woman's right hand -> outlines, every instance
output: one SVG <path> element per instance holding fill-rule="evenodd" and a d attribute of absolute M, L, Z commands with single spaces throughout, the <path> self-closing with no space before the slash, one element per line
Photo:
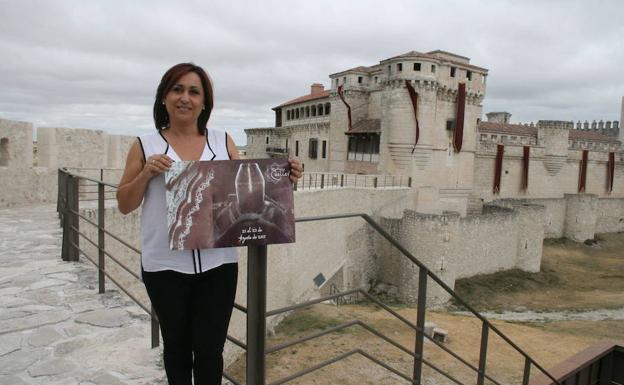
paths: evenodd
<path fill-rule="evenodd" d="M 155 154 L 147 158 L 145 163 L 141 172 L 145 175 L 150 179 L 155 176 L 159 175 L 169 170 L 173 162 L 171 158 L 165 154 Z"/>

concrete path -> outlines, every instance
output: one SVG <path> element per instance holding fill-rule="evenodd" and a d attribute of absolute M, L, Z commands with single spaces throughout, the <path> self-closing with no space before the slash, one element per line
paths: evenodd
<path fill-rule="evenodd" d="M 160 357 L 162 349 L 150 349 L 150 322 L 144 311 L 108 284 L 106 294 L 97 295 L 97 271 L 90 262 L 63 262 L 60 258 L 62 233 L 53 205 L 0 209 L 0 385 L 44 384 L 49 385 L 111 385 L 166 384 Z"/>
<path fill-rule="evenodd" d="M 569 321 L 592 321 L 615 320 L 624 320 L 624 308 L 618 309 L 604 309 L 581 311 L 564 311 L 542 312 L 531 311 L 517 312 L 510 311 L 496 312 L 480 312 L 483 316 L 489 319 L 495 319 L 507 321 L 534 322 Z M 470 312 L 460 311 L 453 314 L 472 315 Z"/>

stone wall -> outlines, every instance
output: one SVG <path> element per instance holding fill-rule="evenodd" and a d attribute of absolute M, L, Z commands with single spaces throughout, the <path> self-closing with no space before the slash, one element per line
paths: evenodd
<path fill-rule="evenodd" d="M 517 268 L 533 272 L 539 271 L 542 252 L 544 207 L 513 201 L 501 201 L 485 207 L 481 215 L 462 217 L 455 213 L 448 213 L 441 215 L 423 215 L 407 209 L 401 219 L 383 219 L 384 225 L 398 241 L 429 269 L 443 280 L 445 284 L 452 288 L 456 279 L 513 268 Z M 377 254 L 384 255 L 384 259 L 380 262 L 379 280 L 396 286 L 402 299 L 409 302 L 415 302 L 418 294 L 418 268 L 398 251 L 379 241 Z M 428 303 L 434 305 L 446 302 L 450 297 L 439 285 L 430 279 L 427 288 Z"/>
<path fill-rule="evenodd" d="M 539 146 L 531 147 L 529 170 L 529 182 L 527 191 L 521 190 L 522 166 L 522 145 L 505 145 L 500 193 L 494 194 L 492 190 L 495 170 L 496 145 L 482 142 L 475 158 L 474 191 L 486 202 L 501 198 L 528 198 L 532 199 L 555 198 L 561 198 L 566 194 L 576 194 L 578 190 L 579 167 L 583 151 L 576 149 L 567 150 L 567 155 L 558 155 L 550 154 L 551 151 Z M 621 153 L 616 154 L 616 167 L 613 191 L 609 193 L 606 190 L 606 183 L 608 152 L 602 151 L 590 151 L 587 170 L 586 187 L 586 193 L 594 194 L 603 197 L 624 197 L 624 165 Z"/>
<path fill-rule="evenodd" d="M 81 168 L 122 168 L 125 164 L 126 156 L 131 145 L 136 138 L 131 136 L 110 135 L 98 130 L 38 127 L 37 132 L 36 152 L 33 151 L 33 127 L 31 123 L 13 121 L 0 119 L 0 178 L 3 187 L 0 191 L 0 207 L 56 201 L 57 187 L 57 171 L 58 167 Z M 118 182 L 119 173 L 107 171 L 111 182 Z M 89 175 L 93 177 L 99 177 L 99 171 Z"/>

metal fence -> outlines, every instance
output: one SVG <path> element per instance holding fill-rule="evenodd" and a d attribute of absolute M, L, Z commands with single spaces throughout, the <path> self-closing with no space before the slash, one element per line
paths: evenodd
<path fill-rule="evenodd" d="M 535 368 L 554 383 L 560 383 L 523 350 L 455 293 L 452 289 L 400 244 L 384 229 L 367 214 L 345 214 L 329 216 L 298 218 L 296 222 L 308 222 L 359 218 L 363 220 L 380 236 L 386 240 L 418 268 L 419 277 L 416 321 L 407 319 L 363 289 L 356 289 L 339 292 L 332 291 L 330 295 L 293 305 L 267 311 L 267 246 L 247 246 L 247 307 L 235 303 L 235 309 L 245 313 L 247 326 L 246 343 L 228 335 L 229 341 L 246 351 L 246 385 L 266 385 L 265 360 L 267 355 L 350 327 L 361 327 L 410 356 L 413 361 L 413 369 L 410 374 L 402 372 L 362 349 L 353 349 L 272 382 L 269 385 L 283 384 L 355 355 L 363 357 L 413 384 L 422 384 L 423 364 L 455 384 L 464 384 L 458 378 L 424 357 L 423 350 L 425 338 L 473 372 L 477 385 L 483 385 L 486 380 L 495 385 L 502 385 L 487 372 L 488 341 L 491 332 L 497 335 L 510 347 L 523 357 L 522 385 L 528 385 L 531 370 Z M 105 235 L 109 236 L 139 255 L 140 251 L 106 229 L 105 222 L 105 206 L 106 194 L 117 189 L 114 184 L 72 173 L 65 169 L 59 169 L 58 210 L 63 230 L 62 260 L 77 261 L 81 253 L 98 268 L 99 292 L 104 293 L 106 276 L 151 316 L 152 346 L 156 347 L 159 343 L 158 320 L 150 305 L 142 303 L 106 271 L 106 258 L 109 258 L 138 279 L 137 275 L 106 250 Z M 356 296 L 365 298 L 375 304 L 415 332 L 415 347 L 405 346 L 360 320 L 353 320 L 291 341 L 266 347 L 266 322 L 267 318 L 327 301 L 340 302 L 340 298 L 352 298 Z M 480 347 L 478 365 L 474 365 L 439 341 L 425 333 L 427 282 L 432 279 L 458 303 L 470 311 L 481 323 Z M 79 212 L 80 193 L 79 188 L 81 180 L 97 184 L 98 222 L 93 222 Z M 93 241 L 80 231 L 80 220 L 98 228 L 98 239 Z M 98 249 L 97 258 L 88 255 L 79 247 L 79 236 Z M 242 383 L 225 372 L 225 378 L 236 385 Z"/>
<path fill-rule="evenodd" d="M 351 187 L 368 188 L 392 188 L 411 187 L 413 178 L 399 175 L 377 175 L 355 174 L 315 172 L 305 172 L 295 186 L 295 190 L 326 189 Z"/>

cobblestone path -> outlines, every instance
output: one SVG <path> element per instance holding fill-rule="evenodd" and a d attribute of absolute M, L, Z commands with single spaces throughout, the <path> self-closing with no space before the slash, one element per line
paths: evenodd
<path fill-rule="evenodd" d="M 62 233 L 53 205 L 0 209 L 0 385 L 42 384 L 51 385 L 111 385 L 166 384 L 160 358 L 161 349 L 150 349 L 150 322 L 144 311 L 108 284 L 106 294 L 97 294 L 97 271 L 88 261 L 64 262 L 60 259 Z"/>

